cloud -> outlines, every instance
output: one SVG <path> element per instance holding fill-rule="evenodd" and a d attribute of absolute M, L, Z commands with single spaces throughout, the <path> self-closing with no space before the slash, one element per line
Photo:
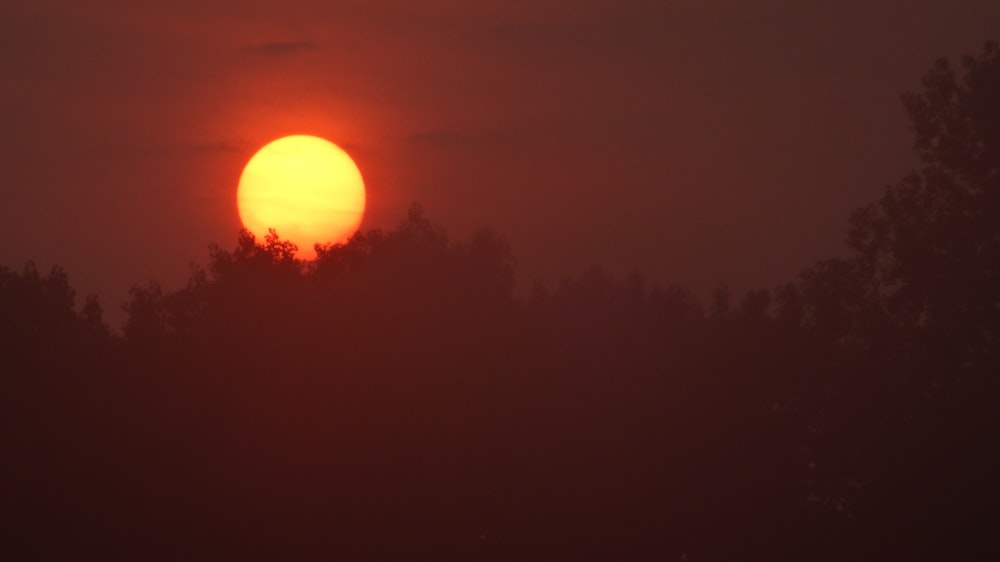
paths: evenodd
<path fill-rule="evenodd" d="M 317 49 L 318 45 L 311 41 L 287 41 L 285 42 L 268 42 L 256 45 L 250 48 L 250 52 L 260 55 L 269 56 L 285 56 L 298 54 L 303 52 Z"/>
<path fill-rule="evenodd" d="M 621 111 L 607 115 L 568 119 L 550 118 L 491 129 L 474 130 L 438 129 L 419 131 L 406 137 L 406 141 L 412 145 L 449 150 L 459 149 L 475 150 L 524 149 L 533 143 L 570 143 L 581 144 L 583 138 L 594 144 L 614 144 L 632 151 L 643 147 L 659 146 L 668 136 L 672 122 L 667 112 L 654 110 L 638 111 Z"/>
<path fill-rule="evenodd" d="M 513 131 L 469 132 L 439 129 L 419 132 L 409 136 L 406 141 L 415 145 L 448 150 L 492 150 L 516 148 L 522 146 L 524 142 L 523 135 Z"/>
<path fill-rule="evenodd" d="M 213 141 L 189 144 L 185 148 L 189 151 L 198 153 L 213 152 L 238 152 L 242 150 L 241 147 L 229 142 L 220 140 L 218 141 Z"/>

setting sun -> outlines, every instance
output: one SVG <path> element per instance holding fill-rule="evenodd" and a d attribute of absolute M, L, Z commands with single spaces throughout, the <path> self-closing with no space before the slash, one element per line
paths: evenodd
<path fill-rule="evenodd" d="M 365 188 L 360 171 L 348 154 L 331 142 L 315 136 L 297 135 L 280 138 L 264 146 L 248 162 L 240 178 L 237 197 L 238 209 L 243 225 L 260 239 L 272 227 L 282 239 L 295 243 L 299 249 L 298 257 L 309 260 L 315 257 L 314 244 L 344 242 L 358 229 L 365 209 Z"/>

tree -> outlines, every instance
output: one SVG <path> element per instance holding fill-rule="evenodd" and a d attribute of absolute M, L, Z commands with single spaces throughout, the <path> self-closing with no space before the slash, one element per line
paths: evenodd
<path fill-rule="evenodd" d="M 996 359 L 1000 333 L 1000 101 L 1000 44 L 988 42 L 979 56 L 963 58 L 964 76 L 960 79 L 946 59 L 939 60 L 923 80 L 923 92 L 904 94 L 902 101 L 909 114 L 915 136 L 914 147 L 925 167 L 887 189 L 880 202 L 860 209 L 853 216 L 849 240 L 859 264 L 865 268 L 877 298 L 882 299 L 885 312 L 893 323 L 910 330 L 913 348 L 925 348 L 932 341 L 944 362 L 958 360 L 969 368 L 981 368 Z"/>
<path fill-rule="evenodd" d="M 946 60 L 938 60 L 922 81 L 923 90 L 902 95 L 902 102 L 909 115 L 922 167 L 888 188 L 877 203 L 858 209 L 852 217 L 848 239 L 854 255 L 820 263 L 803 273 L 801 286 L 806 306 L 805 328 L 821 342 L 828 358 L 816 367 L 825 377 L 811 384 L 822 405 L 814 416 L 810 453 L 817 466 L 814 485 L 818 499 L 844 511 L 860 534 L 879 538 L 859 539 L 863 558 L 940 559 L 996 559 L 996 548 L 982 524 L 1000 494 L 994 476 L 1000 467 L 993 450 L 1000 421 L 995 414 L 1000 337 L 1000 45 L 989 41 L 980 55 L 963 58 L 961 77 Z"/>
<path fill-rule="evenodd" d="M 89 346 L 94 348 L 108 342 L 109 332 L 103 321 L 100 305 L 95 296 L 89 296 L 82 310 L 78 313 L 75 309 L 75 292 L 70 285 L 68 275 L 61 267 L 53 267 L 47 276 L 41 275 L 33 262 L 27 262 L 20 274 L 0 266 L 0 336 L 0 346 L 6 359 L 21 357 L 33 363 L 46 362 L 65 355 L 79 352 Z"/>

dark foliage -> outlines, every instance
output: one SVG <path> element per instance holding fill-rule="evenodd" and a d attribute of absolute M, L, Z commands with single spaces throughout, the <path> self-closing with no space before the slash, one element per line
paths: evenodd
<path fill-rule="evenodd" d="M 737 296 L 721 285 L 706 308 L 683 287 L 650 287 L 638 274 L 620 280 L 596 268 L 519 299 L 514 292 L 514 259 L 503 238 L 486 229 L 459 243 L 431 224 L 417 206 L 396 230 L 359 233 L 342 245 L 319 247 L 314 263 L 296 261 L 295 247 L 272 232 L 261 242 L 243 231 L 233 251 L 212 247 L 206 267 L 193 269 L 186 287 L 168 292 L 155 283 L 133 288 L 121 337 L 110 334 L 95 298 L 76 310 L 68 278 L 59 268 L 44 278 L 29 264 L 21 274 L 0 267 L 0 398 L 3 444 L 3 559 L 291 560 L 994 560 L 1000 553 L 992 536 L 1000 506 L 997 389 L 1000 284 L 1000 48 L 990 42 L 981 55 L 965 60 L 962 80 L 942 61 L 926 76 L 924 92 L 905 96 L 924 166 L 852 217 L 850 257 L 817 262 L 794 283 Z"/>

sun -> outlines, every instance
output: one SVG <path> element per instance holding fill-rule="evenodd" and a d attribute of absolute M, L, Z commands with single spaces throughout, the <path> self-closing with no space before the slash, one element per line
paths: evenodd
<path fill-rule="evenodd" d="M 337 243 L 346 241 L 358 228 L 364 213 L 366 200 L 364 183 L 358 167 L 347 153 L 330 141 L 310 135 L 293 135 L 272 141 L 259 150 L 247 163 L 240 178 L 237 193 L 237 206 L 243 226 L 260 239 L 273 227 L 280 238 L 294 243 L 299 247 L 298 258 L 315 259 L 314 244 Z"/>

